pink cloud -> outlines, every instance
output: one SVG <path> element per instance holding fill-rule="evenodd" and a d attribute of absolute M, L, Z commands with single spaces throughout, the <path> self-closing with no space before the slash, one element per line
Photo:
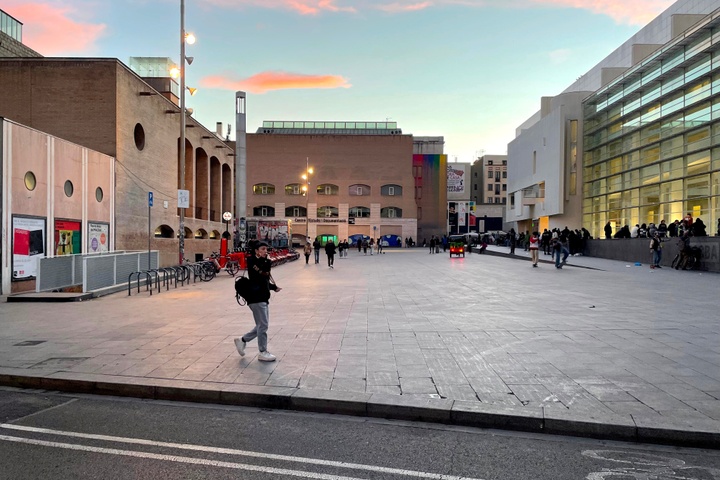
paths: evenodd
<path fill-rule="evenodd" d="M 277 9 L 286 9 L 293 10 L 303 15 L 316 15 L 324 11 L 335 12 L 343 12 L 356 13 L 355 7 L 349 6 L 341 6 L 337 5 L 337 0 L 204 0 L 213 5 L 228 7 L 237 7 L 250 6 Z"/>
<path fill-rule="evenodd" d="M 336 75 L 309 75 L 285 72 L 275 72 L 270 71 L 260 73 L 244 79 L 239 80 L 220 75 L 204 77 L 199 83 L 206 88 L 215 88 L 235 91 L 242 90 L 252 93 L 261 94 L 271 90 L 300 89 L 317 89 L 350 88 L 351 86 L 344 77 Z"/>
<path fill-rule="evenodd" d="M 644 25 L 672 4 L 675 0 L 511 0 L 397 0 L 390 2 L 383 0 L 203 0 L 214 5 L 228 7 L 240 7 L 249 6 L 276 9 L 289 9 L 304 15 L 315 15 L 325 12 L 348 12 L 353 13 L 363 10 L 380 10 L 392 13 L 400 13 L 450 5 L 463 6 L 473 8 L 491 7 L 498 8 L 528 8 L 544 6 L 582 9 L 607 16 L 619 23 L 638 25 Z"/>
<path fill-rule="evenodd" d="M 638 25 L 645 25 L 667 8 L 674 3 L 674 0 L 634 0 L 630 1 L 626 0 L 532 0 L 534 3 L 582 9 L 588 10 L 594 13 L 606 15 L 619 23 Z"/>
<path fill-rule="evenodd" d="M 93 51 L 95 47 L 95 43 L 104 32 L 107 27 L 103 24 L 96 24 L 80 22 L 70 18 L 78 13 L 75 8 L 65 5 L 45 3 L 28 3 L 21 0 L 6 0 L 6 4 L 2 6 L 5 11 L 23 23 L 23 43 L 43 55 L 62 55 L 87 53 Z"/>
<path fill-rule="evenodd" d="M 394 3 L 378 5 L 376 8 L 383 11 L 391 13 L 397 13 L 415 11 L 422 10 L 431 7 L 434 3 L 427 1 L 419 3 Z"/>

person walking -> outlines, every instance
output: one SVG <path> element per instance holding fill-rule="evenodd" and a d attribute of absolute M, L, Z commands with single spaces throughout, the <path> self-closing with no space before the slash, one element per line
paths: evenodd
<path fill-rule="evenodd" d="M 303 251 L 306 261 L 306 265 L 309 264 L 309 259 L 312 252 L 312 246 L 308 240 L 305 245 Z"/>
<path fill-rule="evenodd" d="M 336 246 L 331 238 L 326 244 L 325 246 L 325 250 L 327 255 L 329 268 L 333 269 L 334 267 L 334 258 L 336 251 Z"/>
<path fill-rule="evenodd" d="M 316 238 L 314 242 L 313 241 L 313 245 L 315 260 L 315 264 L 319 264 L 319 257 L 320 253 L 321 245 L 320 241 Z"/>
<path fill-rule="evenodd" d="M 271 263 L 267 256 L 268 243 L 261 241 L 254 246 L 254 254 L 248 258 L 248 276 L 250 283 L 250 294 L 246 300 L 249 307 L 253 313 L 255 328 L 241 337 L 233 339 L 237 350 L 241 356 L 245 356 L 246 344 L 257 337 L 259 351 L 258 360 L 265 362 L 275 361 L 276 357 L 267 350 L 267 332 L 269 325 L 269 308 L 270 290 L 278 292 L 283 290 L 275 284 L 271 275 Z"/>
<path fill-rule="evenodd" d="M 434 234 L 431 238 L 430 243 L 430 254 L 433 254 L 435 249 L 436 243 L 435 237 Z"/>
<path fill-rule="evenodd" d="M 373 238 L 370 238 L 369 242 L 368 244 L 371 256 L 373 255 L 373 253 L 375 242 Z"/>
<path fill-rule="evenodd" d="M 656 231 L 650 242 L 650 249 L 652 256 L 652 262 L 650 268 L 653 269 L 657 268 L 661 268 L 660 263 L 662 256 L 662 242 L 660 238 L 659 233 Z"/>
<path fill-rule="evenodd" d="M 540 240 L 539 235 L 537 231 L 535 231 L 530 238 L 529 243 L 529 249 L 531 257 L 533 267 L 536 268 L 538 267 L 539 255 L 539 246 Z"/>

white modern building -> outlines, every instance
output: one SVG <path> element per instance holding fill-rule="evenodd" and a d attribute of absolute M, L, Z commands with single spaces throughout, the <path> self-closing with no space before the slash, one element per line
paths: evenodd
<path fill-rule="evenodd" d="M 585 132 L 583 101 L 622 76 L 631 69 L 641 65 L 666 44 L 686 32 L 720 6 L 720 1 L 679 0 L 573 83 L 557 96 L 541 98 L 541 109 L 516 129 L 516 137 L 508 146 L 508 183 L 506 221 L 517 225 L 519 230 L 524 230 L 560 227 L 580 228 L 584 222 L 583 214 L 591 208 L 586 194 L 589 171 L 583 171 L 583 157 L 586 149 L 583 140 Z M 622 217 L 623 221 L 642 220 L 631 213 Z M 593 225 L 604 222 L 605 218 L 593 220 Z M 599 232 L 591 231 L 596 237 Z"/>

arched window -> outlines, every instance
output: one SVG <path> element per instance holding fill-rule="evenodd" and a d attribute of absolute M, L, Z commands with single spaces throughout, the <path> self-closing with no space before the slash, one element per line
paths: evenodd
<path fill-rule="evenodd" d="M 325 206 L 321 207 L 318 207 L 317 212 L 317 218 L 324 218 L 322 217 L 329 218 L 327 217 L 336 218 L 339 216 L 338 208 L 331 206 Z"/>
<path fill-rule="evenodd" d="M 201 228 L 196 231 L 194 235 L 196 239 L 207 239 L 208 237 L 208 232 Z"/>
<path fill-rule="evenodd" d="M 253 185 L 253 194 L 260 195 L 271 195 L 275 193 L 275 187 L 273 184 L 265 183 L 262 183 Z"/>
<path fill-rule="evenodd" d="M 299 206 L 290 206 L 285 208 L 285 217 L 306 217 L 307 215 L 307 211 L 305 207 Z"/>
<path fill-rule="evenodd" d="M 157 238 L 174 238 L 174 231 L 170 226 L 166 225 L 161 225 L 155 229 L 154 236 Z"/>
<path fill-rule="evenodd" d="M 349 209 L 349 216 L 352 217 L 362 218 L 366 218 L 370 217 L 370 209 L 366 207 L 361 206 L 357 206 Z"/>
<path fill-rule="evenodd" d="M 270 206 L 263 205 L 259 206 L 253 208 L 253 216 L 260 217 L 275 217 L 275 208 Z"/>
<path fill-rule="evenodd" d="M 298 183 L 292 183 L 294 184 L 289 184 L 285 186 L 285 194 L 288 195 L 303 195 L 303 190 L 302 187 L 304 186 Z"/>
<path fill-rule="evenodd" d="M 359 184 L 354 184 L 349 187 L 349 196 L 367 196 L 371 194 L 371 188 L 369 185 Z"/>
<path fill-rule="evenodd" d="M 337 185 L 329 184 L 322 184 L 317 187 L 316 191 L 318 195 L 338 195 L 339 193 L 339 188 Z"/>
<path fill-rule="evenodd" d="M 381 209 L 381 218 L 402 218 L 402 209 L 401 209 L 397 207 L 386 207 Z"/>
<path fill-rule="evenodd" d="M 402 186 L 394 184 L 389 184 L 381 186 L 381 195 L 386 196 L 402 196 Z"/>

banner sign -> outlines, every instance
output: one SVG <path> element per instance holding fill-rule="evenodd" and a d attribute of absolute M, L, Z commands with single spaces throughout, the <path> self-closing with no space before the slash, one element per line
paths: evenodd
<path fill-rule="evenodd" d="M 24 279 L 36 277 L 37 272 L 37 258 L 45 258 L 46 219 L 19 217 L 13 216 L 13 279 Z"/>

